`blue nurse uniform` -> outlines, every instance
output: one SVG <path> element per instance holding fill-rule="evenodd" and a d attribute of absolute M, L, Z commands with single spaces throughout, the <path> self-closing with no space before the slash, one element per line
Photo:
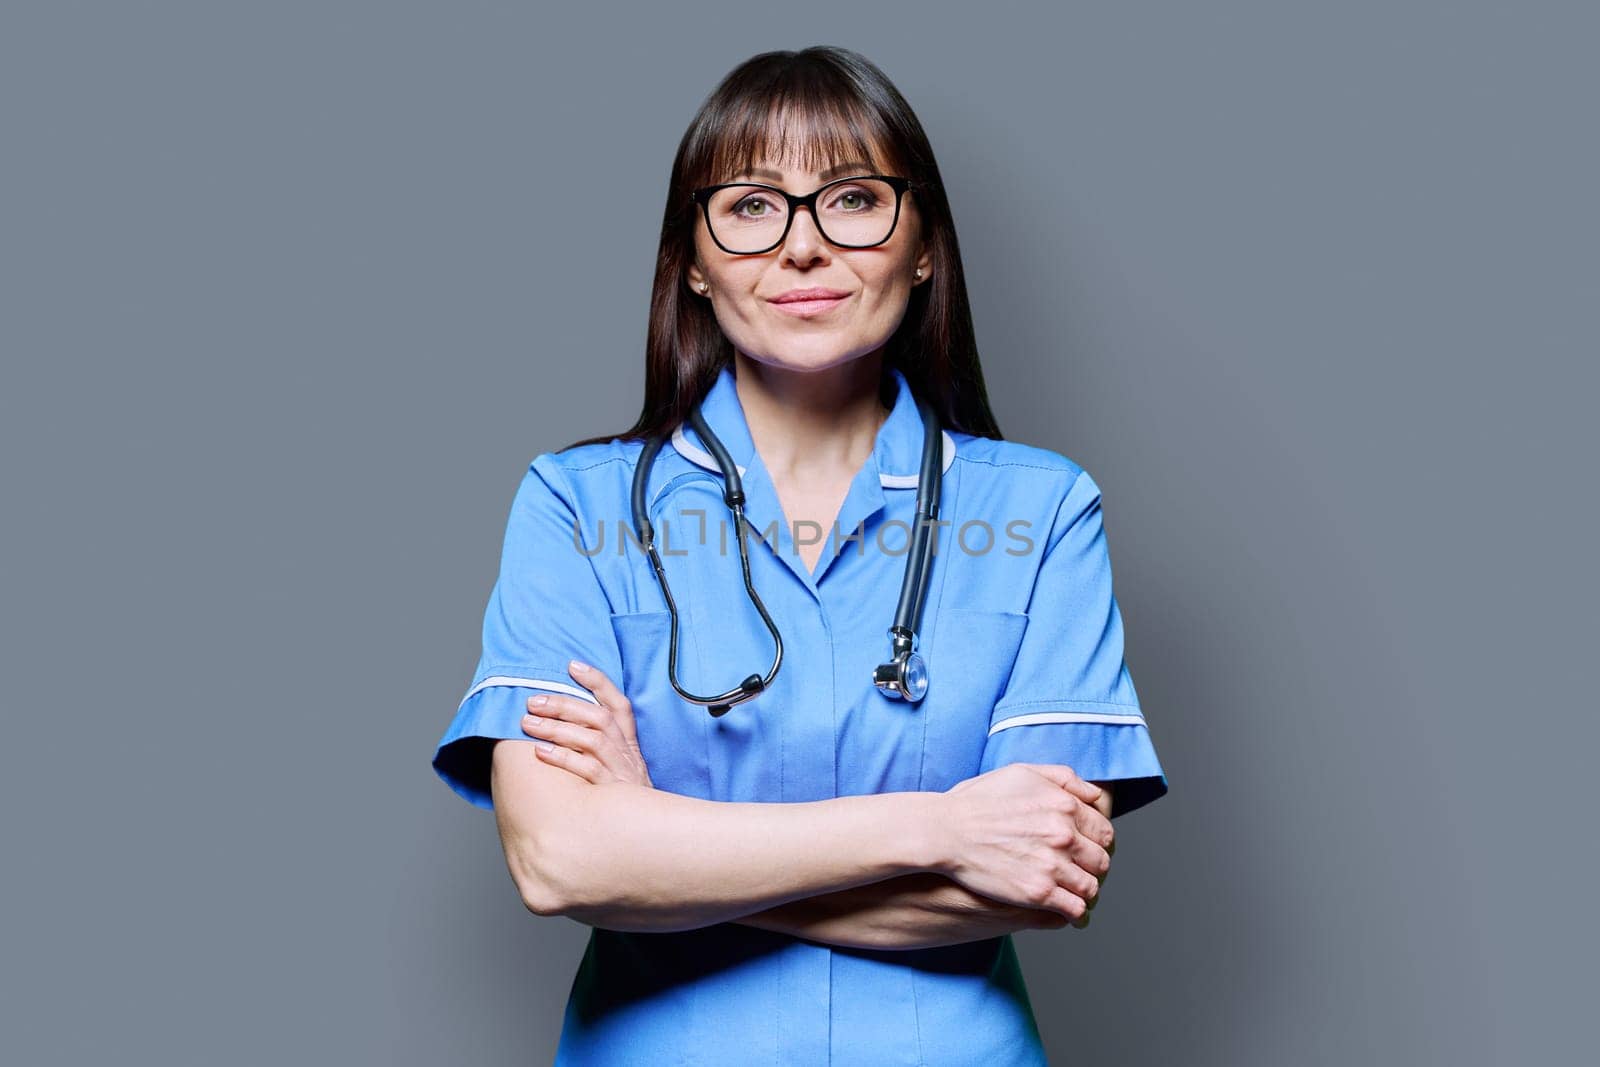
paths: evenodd
<path fill-rule="evenodd" d="M 752 580 L 784 638 L 784 660 L 772 688 L 719 718 L 677 696 L 667 680 L 669 613 L 646 557 L 629 535 L 631 480 L 643 442 L 615 440 L 535 457 L 513 500 L 499 573 L 484 616 L 482 660 L 434 756 L 433 767 L 459 795 L 488 809 L 491 739 L 528 739 L 519 726 L 528 696 L 541 689 L 590 698 L 566 671 L 569 658 L 594 664 L 620 685 L 632 703 L 642 752 L 658 789 L 717 801 L 794 802 L 891 791 L 938 790 L 1010 762 L 1062 763 L 1090 781 L 1116 779 L 1114 815 L 1139 807 L 1166 793 L 1167 784 L 1127 669 L 1096 483 L 1075 462 L 1047 449 L 945 431 L 939 538 L 917 643 L 931 676 L 920 705 L 888 698 L 870 681 L 874 666 L 886 658 L 914 509 L 923 430 L 909 386 L 897 369 L 895 404 L 849 491 L 814 572 L 808 572 L 794 538 L 817 540 L 814 529 L 790 530 L 745 420 L 731 369 L 724 369 L 702 405 L 703 415 L 743 471 Z M 849 950 L 728 922 L 677 933 L 592 930 L 567 1003 L 556 1064 L 832 1065 L 836 1067 L 1019 1067 L 1047 1062 L 1010 935 L 921 950 Z M 718 693 L 771 666 L 772 639 L 746 594 L 718 466 L 692 429 L 681 427 L 656 459 L 646 496 L 680 615 L 679 681 L 693 693 Z"/>

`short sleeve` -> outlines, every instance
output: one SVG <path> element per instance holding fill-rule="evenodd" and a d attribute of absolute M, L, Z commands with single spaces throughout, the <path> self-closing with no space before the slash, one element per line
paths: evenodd
<path fill-rule="evenodd" d="M 473 678 L 435 752 L 431 766 L 454 791 L 476 806 L 493 809 L 489 785 L 490 757 L 495 739 L 530 739 L 520 728 L 528 697 L 538 690 L 556 692 L 593 701 L 592 695 L 574 681 L 566 666 L 572 658 L 594 665 L 614 679 L 620 676 L 620 654 L 610 622 L 610 606 L 583 540 L 584 529 L 560 468 L 549 454 L 542 454 L 531 463 L 514 497 L 506 529 L 498 576 L 489 597 L 482 628 L 482 653 Z"/>
<path fill-rule="evenodd" d="M 1068 764 L 1085 780 L 1118 780 L 1113 792 L 1113 817 L 1142 806 L 1167 793 L 1167 783 L 1125 662 L 1122 618 L 1113 592 L 1111 569 L 1101 511 L 1101 490 L 1086 471 L 1080 471 L 1061 502 L 1045 543 L 1027 610 L 1028 620 L 1007 685 L 993 711 L 981 765 L 984 772 L 1015 762 Z"/>

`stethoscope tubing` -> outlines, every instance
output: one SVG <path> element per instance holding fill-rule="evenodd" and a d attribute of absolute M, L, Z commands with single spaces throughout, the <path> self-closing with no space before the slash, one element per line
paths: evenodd
<path fill-rule="evenodd" d="M 724 478 L 723 496 L 734 520 L 744 583 L 749 597 L 774 640 L 774 660 L 766 675 L 750 674 L 735 689 L 713 696 L 694 694 L 681 685 L 676 672 L 679 615 L 649 521 L 646 496 L 649 471 L 669 435 L 659 434 L 646 441 L 635 469 L 630 500 L 637 539 L 644 548 L 665 598 L 670 618 L 668 672 L 670 684 L 682 699 L 706 706 L 714 718 L 725 714 L 733 705 L 757 696 L 772 684 L 782 663 L 783 651 L 782 635 L 754 587 L 746 540 L 742 478 L 730 454 L 705 421 L 697 403 L 686 419 L 712 454 Z M 914 397 L 923 427 L 923 443 L 917 488 L 915 521 L 893 624 L 889 630 L 894 661 L 879 668 L 880 673 L 899 663 L 904 678 L 904 658 L 915 650 L 916 634 L 931 577 L 932 558 L 931 543 L 939 509 L 942 477 L 942 430 L 936 410 L 920 397 Z"/>

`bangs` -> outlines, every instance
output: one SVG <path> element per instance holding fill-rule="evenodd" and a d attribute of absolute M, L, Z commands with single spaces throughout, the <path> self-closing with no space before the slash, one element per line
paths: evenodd
<path fill-rule="evenodd" d="M 757 166 L 790 167 L 816 173 L 850 161 L 862 163 L 864 173 L 901 174 L 899 158 L 886 146 L 893 143 L 880 119 L 858 100 L 843 95 L 834 86 L 811 86 L 780 93 L 776 99 L 752 95 L 736 103 L 716 128 L 694 185 L 712 185 L 734 181 Z"/>

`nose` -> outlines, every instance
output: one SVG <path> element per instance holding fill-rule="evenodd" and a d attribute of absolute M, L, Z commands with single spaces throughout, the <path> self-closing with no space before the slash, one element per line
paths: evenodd
<path fill-rule="evenodd" d="M 801 208 L 796 210 L 781 250 L 781 258 L 796 266 L 810 265 L 820 260 L 825 260 L 828 254 L 827 243 L 816 226 L 815 219 L 809 208 Z"/>

